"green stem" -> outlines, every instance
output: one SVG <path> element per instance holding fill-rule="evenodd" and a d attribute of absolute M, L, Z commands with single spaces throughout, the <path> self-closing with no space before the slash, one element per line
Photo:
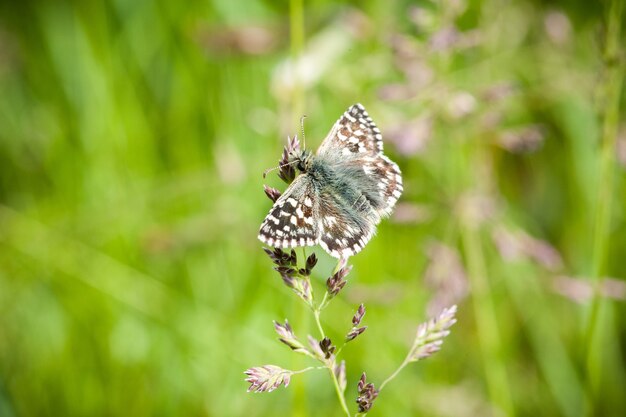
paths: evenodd
<path fill-rule="evenodd" d="M 320 303 L 317 308 L 318 313 L 326 307 L 330 300 L 328 291 L 326 291 Z M 335 273 L 337 273 L 340 268 L 342 259 L 339 259 L 333 270 L 331 274 L 331 278 Z"/>
<path fill-rule="evenodd" d="M 333 368 L 333 365 L 329 365 L 328 368 L 330 374 L 335 388 L 336 393 L 342 408 L 345 414 L 349 417 L 351 417 L 351 415 L 346 403 L 344 395 L 339 385 L 339 382 Z"/>
<path fill-rule="evenodd" d="M 323 338 L 325 337 L 325 333 L 321 324 L 320 317 L 320 311 L 316 309 L 314 310 L 313 310 L 315 321 L 321 336 Z"/>
<path fill-rule="evenodd" d="M 404 368 L 409 363 L 408 356 L 407 356 L 400 366 L 385 380 L 382 382 L 379 388 L 379 392 L 383 390 L 383 388 L 401 372 Z"/>
<path fill-rule="evenodd" d="M 328 367 L 322 366 L 317 367 L 315 366 L 309 366 L 309 367 L 296 371 L 290 371 L 293 375 L 298 374 L 306 372 L 310 370 L 316 369 L 317 370 L 321 369 L 325 369 Z"/>
<path fill-rule="evenodd" d="M 349 417 L 352 417 L 346 403 L 345 397 L 340 388 L 338 379 L 334 372 L 335 360 L 330 363 L 326 363 L 326 367 L 329 371 L 340 404 L 345 414 Z M 315 321 L 322 338 L 326 337 L 320 318 L 321 311 L 327 304 L 329 300 L 328 296 L 328 292 L 325 292 L 324 296 L 318 307 L 312 309 Z M 341 260 L 339 260 L 336 265 L 331 275 L 332 276 L 338 271 L 341 264 Z M 335 358 L 337 357 L 339 352 L 336 353 Z"/>
<path fill-rule="evenodd" d="M 337 262 L 331 274 L 331 276 L 338 272 L 341 267 L 342 263 L 342 259 L 340 257 Z"/>
<path fill-rule="evenodd" d="M 603 120 L 600 157 L 600 175 L 598 179 L 598 193 L 594 224 L 593 249 L 592 255 L 593 265 L 592 277 L 594 290 L 586 327 L 584 348 L 585 352 L 588 391 L 592 399 L 597 391 L 601 375 L 600 368 L 596 365 L 598 361 L 598 353 L 593 348 L 598 326 L 601 320 L 604 301 L 601 292 L 609 244 L 609 230 L 613 197 L 613 190 L 615 163 L 615 148 L 618 131 L 620 95 L 623 81 L 623 57 L 620 57 L 620 37 L 623 9 L 624 4 L 623 0 L 612 0 L 608 8 L 606 44 L 604 50 L 605 75 L 601 89 L 603 101 Z M 587 413 L 591 412 L 588 406 Z"/>
<path fill-rule="evenodd" d="M 514 409 L 512 401 L 505 367 L 502 361 L 501 342 L 499 332 L 495 318 L 496 314 L 490 291 L 485 262 L 480 237 L 475 227 L 468 224 L 463 224 L 461 236 L 467 259 L 469 276 L 471 281 L 473 300 L 473 305 L 476 318 L 479 339 L 489 392 L 493 402 L 499 406 L 506 416 L 514 416 Z"/>

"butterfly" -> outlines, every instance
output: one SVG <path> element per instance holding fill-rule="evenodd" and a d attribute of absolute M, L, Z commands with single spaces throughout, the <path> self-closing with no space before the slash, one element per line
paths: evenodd
<path fill-rule="evenodd" d="M 346 258 L 360 252 L 372 237 L 381 219 L 390 215 L 403 190 L 401 173 L 398 165 L 384 155 L 381 132 L 362 105 L 357 103 L 349 108 L 337 121 L 314 155 L 307 149 L 289 155 L 289 165 L 294 164 L 300 173 L 276 201 L 261 225 L 258 239 L 267 245 L 280 248 L 319 245 L 334 258 Z"/>

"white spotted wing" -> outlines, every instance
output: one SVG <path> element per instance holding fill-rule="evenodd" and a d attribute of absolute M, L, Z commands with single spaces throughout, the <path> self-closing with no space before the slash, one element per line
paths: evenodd
<path fill-rule="evenodd" d="M 282 248 L 302 246 L 311 246 L 317 244 L 319 234 L 318 225 L 315 220 L 319 205 L 319 198 L 316 193 L 310 178 L 307 174 L 300 174 L 274 204 L 261 226 L 258 237 L 263 242 L 270 246 Z"/>
<path fill-rule="evenodd" d="M 383 204 L 377 204 L 373 208 L 380 216 L 386 216 L 390 214 L 403 190 L 401 171 L 398 166 L 383 153 L 382 134 L 365 109 L 361 104 L 357 103 L 349 108 L 337 121 L 317 151 L 318 156 L 338 159 L 337 164 L 355 164 L 361 167 L 365 174 L 376 182 Z"/>

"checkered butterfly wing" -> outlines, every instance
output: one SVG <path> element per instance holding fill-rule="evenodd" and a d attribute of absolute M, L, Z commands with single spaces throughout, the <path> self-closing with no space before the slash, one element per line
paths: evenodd
<path fill-rule="evenodd" d="M 330 189 L 325 189 L 320 194 L 319 216 L 320 220 L 320 233 L 319 244 L 330 255 L 337 258 L 346 258 L 360 252 L 375 233 L 375 223 L 371 219 L 372 207 L 363 195 L 351 203 L 341 196 Z"/>
<path fill-rule="evenodd" d="M 397 165 L 383 154 L 382 134 L 361 104 L 354 104 L 341 116 L 319 148 L 317 154 L 326 160 L 339 172 L 350 177 L 350 183 L 354 186 L 353 193 L 347 194 L 338 190 L 341 186 L 321 190 L 318 216 L 320 220 L 320 245 L 334 257 L 346 257 L 358 253 L 372 237 L 381 218 L 390 214 L 403 189 L 401 173 Z"/>
<path fill-rule="evenodd" d="M 338 165 L 358 165 L 370 179 L 376 183 L 381 202 L 372 201 L 374 210 L 381 216 L 386 216 L 390 214 L 403 190 L 401 172 L 396 164 L 383 154 L 382 134 L 365 109 L 361 104 L 357 103 L 349 108 L 337 121 L 318 149 L 317 154 L 337 160 Z"/>
<path fill-rule="evenodd" d="M 317 244 L 318 238 L 318 225 L 315 221 L 314 213 L 318 211 L 319 199 L 310 177 L 306 174 L 300 174 L 274 204 L 260 227 L 258 239 L 270 246 L 283 248 L 301 246 L 311 246 Z"/>

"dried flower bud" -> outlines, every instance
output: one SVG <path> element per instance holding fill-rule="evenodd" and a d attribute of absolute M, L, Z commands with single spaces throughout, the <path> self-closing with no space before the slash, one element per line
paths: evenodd
<path fill-rule="evenodd" d="M 282 384 L 286 387 L 289 385 L 290 379 L 293 372 L 274 365 L 267 365 L 260 367 L 256 367 L 250 368 L 243 373 L 248 376 L 244 381 L 251 383 L 250 387 L 248 388 L 248 392 L 270 392 L 276 389 Z"/>
<path fill-rule="evenodd" d="M 297 270 L 297 256 L 296 251 L 292 249 L 289 253 L 277 248 L 273 250 L 266 248 L 262 248 L 274 263 L 276 266 L 273 268 L 280 274 L 283 281 L 288 287 L 292 289 L 306 302 L 310 304 L 312 301 L 312 294 L 310 282 L 308 278 L 309 273 L 305 274 L 303 269 Z M 310 256 L 306 263 L 310 263 L 309 262 Z M 299 277 L 304 275 L 304 279 Z"/>
<path fill-rule="evenodd" d="M 324 362 L 326 358 L 326 353 L 322 350 L 321 346 L 321 342 L 317 340 L 313 337 L 309 335 L 308 338 L 308 342 L 311 349 L 317 358 L 323 362 Z"/>
<path fill-rule="evenodd" d="M 346 342 L 352 341 L 353 340 L 361 334 L 367 329 L 367 326 L 365 326 L 358 328 L 354 327 L 350 330 L 346 336 Z"/>
<path fill-rule="evenodd" d="M 359 381 L 357 386 L 358 390 L 358 396 L 356 400 L 360 413 L 368 412 L 371 408 L 375 399 L 377 398 L 379 391 L 375 389 L 374 385 L 371 383 L 366 383 L 366 375 L 367 374 L 363 373 Z"/>
<path fill-rule="evenodd" d="M 416 338 L 409 354 L 409 361 L 417 361 L 428 357 L 439 350 L 444 338 L 450 333 L 448 329 L 456 322 L 455 315 L 458 307 L 454 304 L 452 307 L 445 309 L 435 318 L 419 326 L 417 331 Z"/>
<path fill-rule="evenodd" d="M 306 275 L 310 275 L 310 274 L 312 270 L 315 266 L 316 265 L 318 260 L 315 254 L 316 253 L 312 253 L 307 259 L 305 268 L 307 273 Z"/>
<path fill-rule="evenodd" d="M 296 292 L 306 303 L 310 304 L 312 301 L 312 294 L 311 285 L 309 279 L 305 278 L 306 279 L 297 279 L 297 284 L 294 288 Z"/>
<path fill-rule="evenodd" d="M 263 249 L 270 258 L 274 264 L 280 267 L 286 267 L 296 265 L 297 262 L 293 262 L 292 256 L 295 257 L 295 251 L 292 250 L 292 253 L 290 254 L 281 250 L 280 248 L 275 248 L 274 250 L 264 247 Z"/>
<path fill-rule="evenodd" d="M 265 193 L 270 200 L 272 200 L 272 202 L 276 202 L 281 195 L 280 191 L 274 188 L 264 185 L 264 189 Z"/>
<path fill-rule="evenodd" d="M 273 268 L 282 275 L 293 276 L 297 275 L 297 271 L 294 269 L 290 267 L 286 266 L 279 266 Z"/>
<path fill-rule="evenodd" d="M 336 273 L 327 280 L 327 291 L 331 297 L 336 296 L 347 283 L 344 278 L 348 275 L 352 268 L 352 266 L 345 266 L 340 268 Z"/>
<path fill-rule="evenodd" d="M 353 326 L 347 334 L 346 337 L 346 342 L 352 341 L 366 330 L 367 326 L 362 327 L 358 327 L 362 320 L 364 316 L 366 311 L 364 306 L 362 303 L 358 308 L 355 314 L 352 319 Z"/>
<path fill-rule="evenodd" d="M 361 303 L 352 319 L 352 322 L 353 326 L 358 326 L 364 316 L 366 311 L 364 305 L 362 304 Z"/>
<path fill-rule="evenodd" d="M 295 168 L 290 164 L 294 155 L 298 155 L 301 153 L 299 140 L 295 135 L 293 139 L 288 137 L 288 143 L 284 148 L 282 156 L 279 162 L 279 177 L 284 181 L 289 184 L 295 179 L 296 173 Z"/>
<path fill-rule="evenodd" d="M 324 337 L 319 343 L 320 348 L 324 354 L 324 359 L 329 359 L 334 352 L 335 352 L 336 348 L 337 347 L 333 346 L 331 341 L 328 337 Z"/>
<path fill-rule="evenodd" d="M 279 267 L 273 268 L 280 274 L 283 281 L 289 288 L 295 289 L 298 280 L 297 275 L 297 271 L 292 268 L 288 267 L 284 267 Z"/>
<path fill-rule="evenodd" d="M 286 319 L 284 324 L 274 321 L 274 327 L 276 331 L 279 336 L 279 340 L 283 343 L 290 347 L 292 350 L 301 352 L 307 349 L 299 342 L 287 320 Z"/>
<path fill-rule="evenodd" d="M 296 294 L 308 304 L 312 303 L 312 292 L 310 282 L 308 277 L 303 278 L 299 278 L 295 276 L 296 271 L 292 269 L 287 270 L 289 271 L 293 271 L 294 275 L 291 275 L 287 273 L 281 273 L 281 276 L 285 285 L 292 289 Z"/>
<path fill-rule="evenodd" d="M 340 363 L 335 365 L 333 371 L 334 372 L 339 385 L 339 388 L 341 393 L 345 392 L 345 391 L 347 384 L 346 371 L 345 360 L 342 360 Z"/>

